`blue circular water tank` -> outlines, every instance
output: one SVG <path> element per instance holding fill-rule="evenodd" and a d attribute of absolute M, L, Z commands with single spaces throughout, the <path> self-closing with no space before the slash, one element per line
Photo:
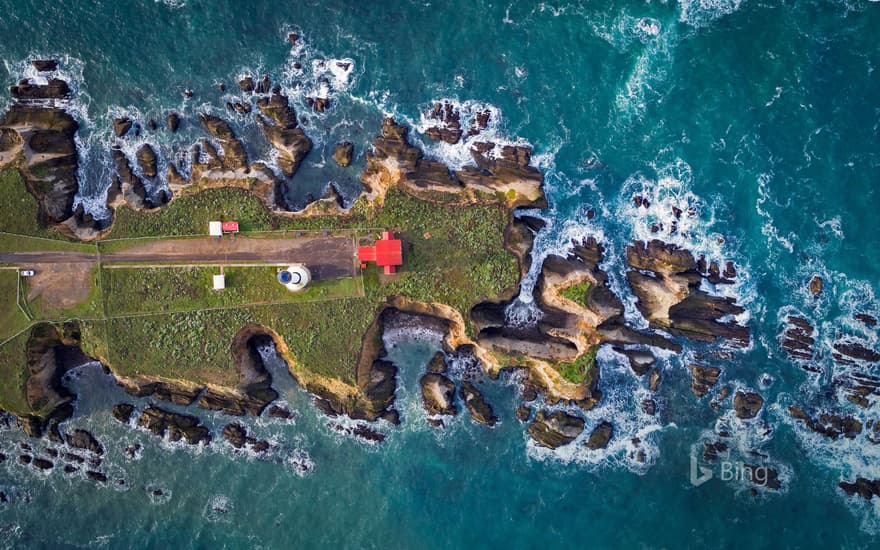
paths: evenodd
<path fill-rule="evenodd" d="M 291 283 L 293 277 L 290 272 L 286 270 L 281 270 L 283 271 L 279 271 L 277 276 L 280 283 L 285 285 Z"/>

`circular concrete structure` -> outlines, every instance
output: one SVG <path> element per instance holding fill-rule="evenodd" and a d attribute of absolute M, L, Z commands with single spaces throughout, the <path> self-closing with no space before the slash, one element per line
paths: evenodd
<path fill-rule="evenodd" d="M 311 280 L 311 276 L 309 271 L 304 265 L 296 264 L 278 272 L 277 277 L 278 282 L 284 286 L 289 290 L 293 292 L 299 291 L 305 288 Z"/>

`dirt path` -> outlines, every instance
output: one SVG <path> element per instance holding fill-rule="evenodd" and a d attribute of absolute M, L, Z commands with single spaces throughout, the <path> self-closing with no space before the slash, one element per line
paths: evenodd
<path fill-rule="evenodd" d="M 283 264 L 306 264 L 315 280 L 356 276 L 355 243 L 351 235 L 319 237 L 277 238 L 257 238 L 238 235 L 219 239 L 209 237 L 144 241 L 122 251 L 98 255 L 88 253 L 63 251 L 41 252 L 0 252 L 0 263 L 10 264 L 21 269 L 33 269 L 37 274 L 26 281 L 29 300 L 41 295 L 46 305 L 59 308 L 68 308 L 87 299 L 91 286 L 90 273 L 99 262 L 104 267 L 123 264 L 140 267 L 170 263 L 192 265 L 202 264 L 219 265 L 248 263 Z"/>

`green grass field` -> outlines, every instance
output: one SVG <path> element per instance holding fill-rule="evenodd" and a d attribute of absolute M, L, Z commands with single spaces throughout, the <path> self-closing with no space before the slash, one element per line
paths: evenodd
<path fill-rule="evenodd" d="M 226 288 L 220 292 L 212 289 L 212 277 L 221 271 L 216 267 L 162 267 L 140 268 L 104 268 L 102 274 L 108 317 L 150 313 L 164 313 L 275 303 L 289 303 L 357 296 L 358 292 L 357 282 L 351 278 L 315 281 L 300 292 L 291 292 L 276 282 L 277 266 L 260 267 L 225 267 Z"/>
<path fill-rule="evenodd" d="M 19 307 L 17 301 L 17 296 L 19 280 L 19 276 L 16 270 L 11 270 L 5 269 L 0 271 L 0 342 L 4 341 L 26 328 L 30 325 L 30 320 Z"/>
<path fill-rule="evenodd" d="M 399 190 L 390 190 L 381 209 L 358 202 L 349 215 L 299 218 L 271 215 L 259 200 L 243 189 L 210 189 L 176 199 L 156 213 L 138 213 L 122 207 L 117 212 L 110 239 L 203 234 L 210 219 L 237 219 L 244 231 L 294 231 L 358 229 L 365 236 L 369 227 L 397 230 L 405 242 L 404 266 L 394 277 L 379 276 L 371 265 L 361 280 L 317 281 L 302 295 L 291 295 L 274 281 L 274 268 L 226 268 L 228 290 L 217 294 L 211 290 L 210 277 L 218 268 L 100 269 L 99 294 L 84 307 L 106 303 L 107 320 L 82 322 L 83 350 L 107 360 L 111 368 L 120 375 L 147 374 L 225 385 L 238 383 L 230 348 L 233 335 L 246 323 L 260 323 L 276 331 L 286 342 L 299 368 L 354 384 L 362 338 L 384 300 L 394 294 L 415 300 L 441 302 L 458 309 L 470 327 L 468 311 L 477 302 L 497 296 L 517 283 L 519 272 L 516 259 L 504 249 L 503 233 L 511 215 L 502 205 L 466 206 L 435 204 L 414 199 Z M 0 231 L 43 236 L 52 234 L 21 223 L 0 227 Z M 138 241 L 117 240 L 99 243 L 102 253 L 125 249 Z M 9 369 L 19 369 L 11 352 L 0 360 Z M 244 305 L 277 300 L 284 302 L 271 305 Z M 19 194 L 36 205 L 20 184 Z M 196 308 L 200 311 L 173 312 L 169 310 Z"/>

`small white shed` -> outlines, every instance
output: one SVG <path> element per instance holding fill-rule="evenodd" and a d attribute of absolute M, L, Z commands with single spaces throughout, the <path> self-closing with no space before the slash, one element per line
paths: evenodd
<path fill-rule="evenodd" d="M 222 222 L 218 221 L 209 221 L 209 235 L 219 237 L 223 235 L 222 228 Z"/>
<path fill-rule="evenodd" d="M 225 289 L 225 275 L 222 274 L 218 275 L 213 275 L 213 290 L 221 290 Z"/>

